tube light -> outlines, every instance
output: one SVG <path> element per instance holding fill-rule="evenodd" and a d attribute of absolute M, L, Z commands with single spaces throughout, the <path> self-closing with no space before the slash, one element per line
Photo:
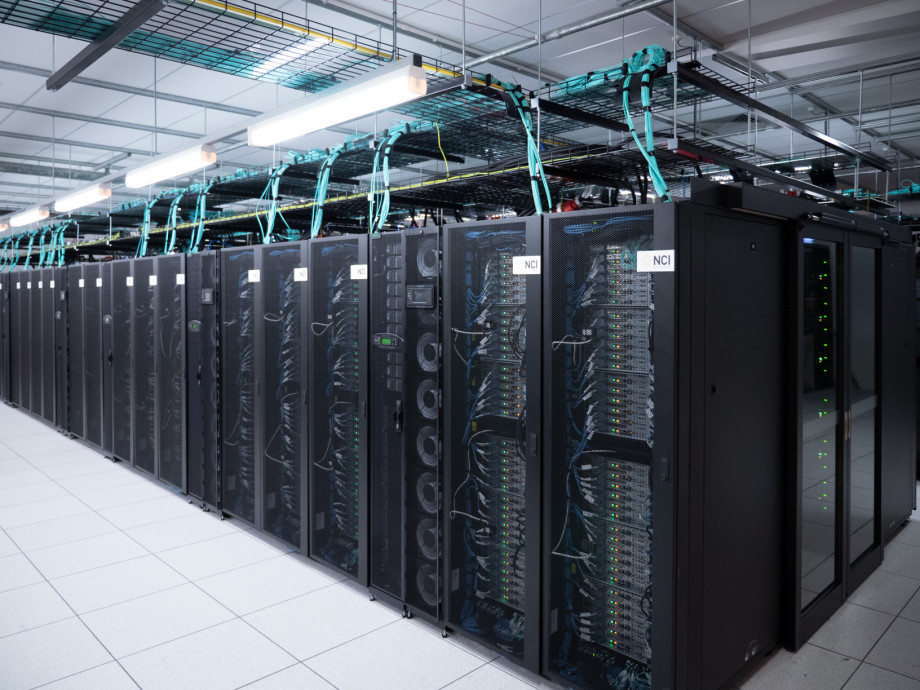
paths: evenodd
<path fill-rule="evenodd" d="M 314 39 L 309 39 L 305 42 L 301 43 L 285 48 L 268 59 L 255 68 L 252 74 L 252 78 L 259 78 L 304 56 L 326 45 L 328 45 L 329 41 Z"/>
<path fill-rule="evenodd" d="M 105 199 L 110 197 L 112 193 L 110 184 L 96 184 L 88 188 L 82 189 L 62 197 L 56 200 L 53 207 L 55 212 L 60 213 L 64 213 Z"/>
<path fill-rule="evenodd" d="M 50 213 L 47 207 L 38 206 L 10 216 L 10 225 L 13 227 L 21 227 L 37 221 L 43 220 L 49 217 Z"/>
<path fill-rule="evenodd" d="M 190 149 L 155 160 L 148 164 L 128 172 L 125 179 L 125 186 L 129 188 L 141 188 L 163 180 L 179 176 L 216 163 L 216 151 L 212 145 L 199 145 Z"/>
<path fill-rule="evenodd" d="M 248 145 L 253 146 L 268 146 L 353 120 L 378 111 L 387 110 L 425 95 L 427 91 L 427 80 L 424 70 L 408 61 L 398 62 L 354 80 L 350 80 L 322 92 L 305 104 L 294 107 L 280 114 L 248 126 Z"/>

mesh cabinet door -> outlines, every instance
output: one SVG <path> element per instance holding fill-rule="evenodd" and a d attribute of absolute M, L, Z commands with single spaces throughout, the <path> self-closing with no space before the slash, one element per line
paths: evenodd
<path fill-rule="evenodd" d="M 113 442 L 113 453 L 115 457 L 126 462 L 132 462 L 133 454 L 132 442 L 133 432 L 133 418 L 130 412 L 132 408 L 132 379 L 133 343 L 132 336 L 134 325 L 132 306 L 132 295 L 135 289 L 133 274 L 133 260 L 112 262 L 111 269 L 111 279 L 104 287 L 111 295 L 111 354 Z"/>
<path fill-rule="evenodd" d="M 84 388 L 85 374 L 83 328 L 84 317 L 83 304 L 85 288 L 81 264 L 66 267 L 67 283 L 67 350 L 68 372 L 68 420 L 67 427 L 70 432 L 79 437 L 85 437 L 84 420 Z"/>
<path fill-rule="evenodd" d="M 185 255 L 157 256 L 156 263 L 157 284 L 156 289 L 155 334 L 156 383 L 155 387 L 157 430 L 158 475 L 161 480 L 184 490 L 186 481 L 185 460 L 185 329 Z"/>
<path fill-rule="evenodd" d="M 156 475 L 156 394 L 155 349 L 156 343 L 155 320 L 155 295 L 157 279 L 153 257 L 135 260 L 133 268 L 133 287 L 132 291 L 134 322 L 133 327 L 133 401 L 134 465 L 150 473 Z"/>
<path fill-rule="evenodd" d="M 54 268 L 43 268 L 40 274 L 39 289 L 41 305 L 40 310 L 40 315 L 42 326 L 42 338 L 40 346 L 40 354 L 42 362 L 42 383 L 41 387 L 42 405 L 42 415 L 46 421 L 53 424 L 56 420 L 55 397 L 55 295 Z"/>

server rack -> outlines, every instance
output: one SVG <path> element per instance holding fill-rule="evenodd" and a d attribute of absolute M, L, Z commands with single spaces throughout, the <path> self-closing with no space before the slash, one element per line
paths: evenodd
<path fill-rule="evenodd" d="M 52 309 L 54 321 L 53 336 L 54 341 L 55 375 L 55 422 L 58 427 L 65 430 L 68 428 L 69 377 L 68 362 L 67 317 L 67 269 L 63 267 L 52 268 L 52 277 L 50 285 L 52 289 Z"/>
<path fill-rule="evenodd" d="M 370 344 L 369 371 L 370 575 L 370 586 L 413 613 L 419 613 L 440 622 L 442 582 L 441 505 L 442 477 L 440 429 L 440 233 L 437 228 L 376 235 L 370 239 Z"/>
<path fill-rule="evenodd" d="M 66 267 L 67 292 L 66 310 L 67 342 L 66 360 L 68 364 L 67 392 L 67 429 L 72 435 L 85 438 L 84 417 L 85 404 L 84 395 L 85 369 L 83 330 L 84 322 L 84 302 L 85 282 L 83 276 L 83 266 L 79 264 Z"/>
<path fill-rule="evenodd" d="M 10 275 L 6 272 L 0 272 L 0 398 L 9 402 L 11 398 L 10 371 L 10 356 L 11 344 L 10 321 Z"/>
<path fill-rule="evenodd" d="M 156 450 L 157 423 L 156 418 L 156 330 L 155 295 L 158 279 L 155 268 L 155 257 L 134 260 L 133 269 L 132 308 L 134 317 L 133 330 L 133 458 L 134 466 L 158 477 Z"/>
<path fill-rule="evenodd" d="M 256 374 L 255 332 L 256 322 L 256 286 L 260 278 L 256 247 L 220 251 L 221 319 L 220 337 L 221 347 L 221 427 L 222 435 L 221 458 L 221 507 L 223 511 L 252 524 L 256 524 L 256 496 L 261 494 L 261 481 L 256 472 L 256 448 L 260 447 L 257 437 Z"/>
<path fill-rule="evenodd" d="M 444 270 L 445 461 L 444 522 L 445 531 L 446 625 L 481 640 L 534 671 L 539 670 L 540 609 L 540 549 L 538 520 L 540 513 L 539 397 L 540 387 L 540 277 L 531 273 L 541 254 L 540 217 L 491 221 L 449 228 L 446 232 Z"/>
<path fill-rule="evenodd" d="M 102 447 L 102 420 L 103 416 L 102 399 L 102 367 L 103 357 L 102 334 L 102 278 L 99 264 L 88 263 L 83 265 L 84 288 L 83 292 L 84 388 L 85 406 L 84 410 L 85 424 L 85 440 L 98 447 Z"/>
<path fill-rule="evenodd" d="M 309 241 L 310 326 L 308 356 L 310 364 L 310 426 L 309 457 L 310 529 L 309 552 L 311 556 L 345 573 L 365 586 L 368 582 L 367 533 L 368 452 L 367 439 L 367 344 L 368 248 L 367 235 L 317 239 Z"/>
<path fill-rule="evenodd" d="M 27 384 L 29 388 L 28 409 L 35 415 L 41 417 L 43 412 L 42 403 L 43 359 L 41 349 L 43 344 L 42 335 L 41 293 L 39 288 L 41 273 L 39 269 L 30 269 L 26 274 L 26 296 L 28 300 L 29 322 L 29 331 L 25 335 L 29 352 L 29 377 Z"/>
<path fill-rule="evenodd" d="M 185 255 L 158 256 L 155 261 L 155 270 L 157 278 L 155 297 L 154 359 L 155 363 L 155 400 L 157 475 L 161 480 L 185 491 L 187 482 L 186 463 L 186 401 L 185 336 L 186 330 L 185 307 Z"/>
<path fill-rule="evenodd" d="M 106 267 L 108 275 L 103 277 L 110 319 L 104 326 L 108 334 L 106 357 L 110 382 L 107 396 L 111 403 L 106 411 L 106 422 L 110 429 L 111 451 L 114 458 L 129 463 L 133 463 L 133 416 L 131 412 L 133 405 L 133 378 L 132 374 L 134 317 L 132 308 L 133 278 L 133 260 L 111 262 Z"/>
<path fill-rule="evenodd" d="M 40 306 L 39 310 L 42 327 L 42 336 L 40 346 L 40 355 L 42 363 L 42 383 L 41 387 L 42 415 L 47 422 L 55 424 L 57 420 L 56 414 L 55 327 L 55 292 L 54 269 L 50 268 L 42 268 L 40 272 L 38 286 L 40 297 Z"/>
<path fill-rule="evenodd" d="M 25 273 L 19 270 L 11 275 L 11 351 L 11 393 L 10 402 L 16 405 L 28 407 L 28 345 L 26 337 L 28 330 L 28 324 L 27 295 L 25 291 L 24 280 Z"/>
<path fill-rule="evenodd" d="M 101 298 L 102 397 L 101 436 L 101 447 L 104 453 L 114 458 L 114 436 L 115 430 L 114 407 L 114 339 L 115 335 L 113 290 L 115 289 L 113 277 L 113 265 L 110 261 L 100 266 L 102 286 Z"/>
<path fill-rule="evenodd" d="M 187 312 L 187 395 L 188 471 L 187 488 L 189 495 L 216 509 L 220 507 L 220 400 L 220 308 L 219 255 L 215 252 L 189 254 L 186 258 L 187 271 L 186 288 Z"/>

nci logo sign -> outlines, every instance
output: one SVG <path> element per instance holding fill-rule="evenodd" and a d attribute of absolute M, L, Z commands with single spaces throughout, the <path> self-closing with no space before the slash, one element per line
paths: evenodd
<path fill-rule="evenodd" d="M 673 272 L 675 269 L 675 250 L 641 250 L 637 252 L 637 272 Z"/>

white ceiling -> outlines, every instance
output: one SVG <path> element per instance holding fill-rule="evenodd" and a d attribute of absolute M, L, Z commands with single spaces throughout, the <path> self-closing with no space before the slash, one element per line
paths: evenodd
<path fill-rule="evenodd" d="M 55 93 L 45 90 L 45 77 L 85 47 L 85 43 L 0 23 L 0 209 L 23 209 L 110 171 L 140 165 L 152 152 L 167 152 L 304 97 L 301 91 L 116 49 L 109 52 L 79 76 L 110 85 L 71 82 Z M 901 167 L 888 175 L 862 175 L 860 185 L 894 189 L 904 179 L 920 175 L 915 169 L 920 153 L 920 4 L 915 0 L 677 0 L 678 47 L 698 47 L 704 64 L 742 82 L 746 76 L 712 60 L 714 55 L 725 56 L 757 74 L 766 74 L 768 81 L 757 97 L 776 109 L 793 114 L 849 144 L 866 144 Z M 533 89 L 539 73 L 545 83 L 613 65 L 651 43 L 672 47 L 672 4 L 664 4 L 654 13 L 643 12 L 566 36 L 476 68 Z M 470 56 L 479 55 L 600 15 L 634 3 L 605 0 L 467 0 L 465 38 Z M 400 0 L 397 5 L 400 48 L 460 65 L 464 29 L 462 0 Z M 260 5 L 374 40 L 390 43 L 391 0 L 268 0 Z M 704 105 L 697 115 L 703 130 L 721 134 L 716 144 L 752 149 L 771 158 L 817 150 L 816 143 L 782 129 L 766 129 L 749 135 L 746 122 L 732 128 L 726 122 L 744 111 L 717 101 Z M 344 140 L 346 131 L 366 132 L 384 128 L 391 117 L 385 114 L 288 143 L 277 151 L 236 146 L 220 156 L 221 172 L 278 162 L 287 151 L 329 147 Z M 597 128 L 585 128 L 571 136 L 587 142 L 606 142 L 611 135 Z M 769 87 L 774 80 L 805 77 L 790 88 Z M 137 196 L 116 186 L 113 204 Z M 693 121 L 694 114 L 688 108 L 677 113 L 681 121 Z M 868 69 L 880 60 L 893 63 L 881 69 Z M 826 72 L 834 74 L 817 82 L 810 76 Z M 841 174 L 841 185 L 852 184 Z"/>

